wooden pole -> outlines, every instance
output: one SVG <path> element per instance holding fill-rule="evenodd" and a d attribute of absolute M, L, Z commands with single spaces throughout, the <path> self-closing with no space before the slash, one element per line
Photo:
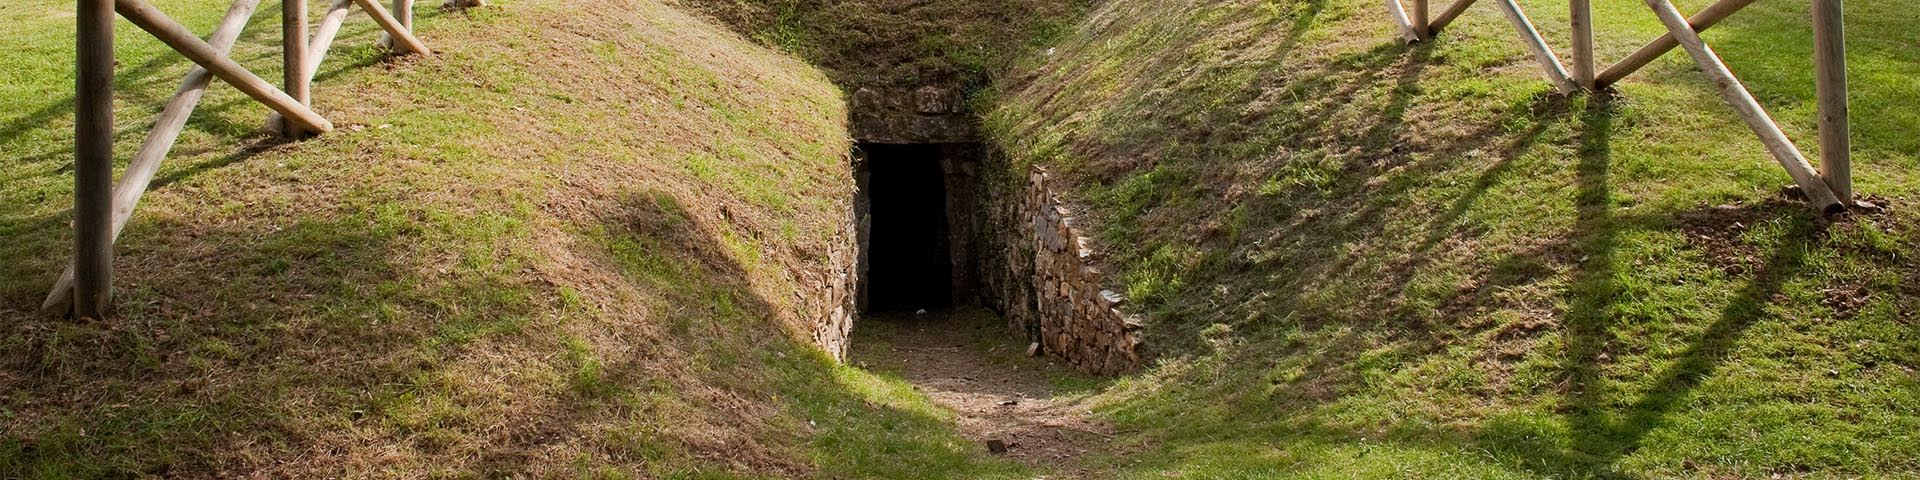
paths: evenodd
<path fill-rule="evenodd" d="M 425 55 L 432 53 L 427 47 L 409 31 L 405 28 L 382 6 L 374 0 L 353 0 L 367 13 L 392 37 L 409 52 Z"/>
<path fill-rule="evenodd" d="M 1679 45 L 1670 32 L 1658 38 L 1606 69 L 1596 76 L 1596 88 L 1607 88 L 1619 82 Z M 1721 0 L 1696 13 L 1688 22 L 1692 31 L 1696 33 L 1703 32 L 1758 0 Z"/>
<path fill-rule="evenodd" d="M 1797 148 L 1720 59 L 1705 43 L 1683 15 L 1667 0 L 1645 0 L 1676 39 L 1714 83 L 1721 94 L 1739 113 L 1806 195 L 1817 211 L 1828 216 L 1842 212 L 1846 209 Z"/>
<path fill-rule="evenodd" d="M 1421 39 L 1406 12 L 1401 0 L 1384 0 L 1389 12 L 1390 18 L 1396 25 L 1400 31 L 1400 35 L 1404 41 L 1411 43 Z"/>
<path fill-rule="evenodd" d="M 194 36 L 183 27 L 142 0 L 115 0 L 115 5 L 120 14 L 138 27 L 148 32 L 217 77 L 270 108 L 295 122 L 297 126 L 319 133 L 329 132 L 334 128 L 330 122 L 299 102 L 247 70 L 200 39 Z"/>
<path fill-rule="evenodd" d="M 287 94 L 302 105 L 311 107 L 310 76 L 302 72 L 307 64 L 308 48 L 307 4 L 306 0 L 283 0 L 282 19 L 283 41 L 283 80 Z M 280 132 L 287 138 L 302 138 L 311 134 L 287 122 L 281 117 Z"/>
<path fill-rule="evenodd" d="M 407 30 L 412 33 L 413 28 L 412 16 L 413 0 L 393 0 L 392 12 L 396 20 Z M 389 34 L 383 32 L 380 41 L 383 46 L 391 49 L 396 47 L 393 37 Z"/>
<path fill-rule="evenodd" d="M 76 11 L 75 176 L 75 253 L 73 267 L 76 273 L 75 317 L 99 319 L 110 313 L 112 292 L 111 235 L 114 124 L 113 111 L 114 47 L 114 18 L 111 0 L 77 0 Z"/>
<path fill-rule="evenodd" d="M 111 238 L 117 239 L 150 183 L 162 161 L 184 129 L 188 117 L 203 97 L 212 79 L 212 75 L 203 68 L 196 67 L 190 71 L 162 111 L 141 147 L 113 190 Z M 223 54 L 230 50 L 260 0 L 236 0 L 210 36 L 209 43 Z M 42 306 L 42 311 L 51 314 L 66 313 L 72 306 L 75 277 L 74 267 L 70 264 L 61 275 Z"/>
<path fill-rule="evenodd" d="M 1410 19 L 1417 37 L 1424 42 L 1432 37 L 1431 18 L 1430 20 L 1431 9 L 1429 0 L 1413 0 L 1413 6 Z"/>
<path fill-rule="evenodd" d="M 1532 53 L 1546 75 L 1562 93 L 1570 93 L 1577 89 L 1562 64 L 1545 42 L 1532 22 L 1513 0 L 1498 0 L 1497 3 L 1517 31 L 1523 42 Z"/>
<path fill-rule="evenodd" d="M 394 0 L 394 14 L 396 19 L 409 32 L 413 32 L 413 0 Z"/>
<path fill-rule="evenodd" d="M 1595 54 L 1591 0 L 1569 0 L 1572 38 L 1572 78 L 1579 87 L 1591 90 L 1596 90 L 1595 73 Z"/>
<path fill-rule="evenodd" d="M 314 33 L 309 45 L 308 64 L 302 68 L 310 83 L 316 74 L 350 11 L 351 0 L 335 0 L 330 6 Z"/>
<path fill-rule="evenodd" d="M 1813 0 L 1813 16 L 1815 41 L 1817 94 L 1819 109 L 1819 131 L 1821 147 L 1820 174 L 1837 198 L 1844 204 L 1851 206 L 1855 198 L 1851 179 L 1850 136 L 1847 69 L 1842 0 Z"/>
<path fill-rule="evenodd" d="M 1434 17 L 1429 27 L 1429 33 L 1439 32 L 1465 12 L 1469 8 L 1478 0 L 1456 0 L 1450 6 L 1439 15 Z"/>

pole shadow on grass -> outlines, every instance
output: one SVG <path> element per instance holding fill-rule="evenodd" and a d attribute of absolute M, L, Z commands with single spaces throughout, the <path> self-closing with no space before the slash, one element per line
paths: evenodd
<path fill-rule="evenodd" d="M 1570 445 L 1540 443 L 1553 436 L 1518 424 L 1495 421 L 1475 434 L 1474 443 L 1501 458 L 1542 474 L 1598 478 L 1638 478 L 1617 469 L 1617 461 L 1638 451 L 1645 436 L 1662 425 L 1722 363 L 1749 326 L 1768 317 L 1765 307 L 1773 302 L 1783 283 L 1799 275 L 1805 266 L 1804 258 L 1820 230 L 1795 202 L 1780 200 L 1734 208 L 1706 207 L 1696 211 L 1626 215 L 1614 212 L 1611 151 L 1612 107 L 1599 101 L 1583 112 L 1577 180 L 1577 217 L 1571 245 L 1578 259 L 1567 294 L 1569 307 L 1562 325 L 1565 345 L 1560 361 L 1563 371 L 1561 408 L 1569 429 Z M 1619 279 L 1623 266 L 1617 256 L 1622 236 L 1634 230 L 1678 229 L 1703 238 L 1727 236 L 1725 225 L 1752 224 L 1784 222 L 1791 227 L 1763 263 L 1720 311 L 1716 319 L 1653 378 L 1652 386 L 1634 393 L 1620 388 L 1632 384 L 1608 374 L 1606 367 L 1612 357 L 1627 355 L 1636 349 L 1620 344 L 1646 340 L 1616 336 L 1620 318 L 1615 307 L 1626 301 Z M 1738 238 L 1711 238 L 1715 241 L 1738 243 Z M 1620 396 L 1635 398 L 1623 406 L 1617 401 Z"/>
<path fill-rule="evenodd" d="M 0 297 L 19 302 L 35 294 L 43 295 L 66 260 L 65 254 L 46 254 L 42 252 L 65 252 L 70 238 L 71 186 L 48 187 L 50 191 L 63 193 L 34 202 L 0 203 L 0 239 L 12 240 L 0 247 L 0 255 L 26 259 L 0 264 L 0 278 L 15 279 L 27 285 L 0 289 Z M 216 147 L 227 152 L 187 164 L 190 157 L 203 157 L 208 152 L 184 152 L 177 144 L 148 188 L 149 193 L 190 178 L 241 163 L 290 141 L 260 132 L 269 111 L 250 98 L 241 96 L 223 100 L 205 99 L 188 118 L 187 128 L 223 138 Z M 122 109 L 114 143 L 126 148 L 143 141 L 152 128 L 151 120 L 177 88 L 179 77 L 158 75 L 190 67 L 191 62 L 171 50 L 162 50 L 136 66 L 119 69 L 116 76 L 116 93 L 121 104 L 133 107 Z M 71 131 L 63 131 L 53 149 L 21 156 L 0 183 L 32 186 L 40 182 L 56 182 L 72 173 L 70 160 L 73 150 Z M 346 55 L 349 45 L 372 45 L 380 30 L 366 20 L 343 29 L 321 79 L 345 74 L 391 60 L 391 55 L 370 54 Z M 73 114 L 72 98 L 70 94 L 35 111 L 0 124 L 0 143 L 23 141 L 28 131 L 44 128 L 53 120 Z M 237 42 L 238 47 L 275 43 L 279 40 L 278 19 L 276 15 L 255 14 Z M 252 66 L 279 59 L 279 49 L 272 49 L 239 59 Z M 429 20 L 445 13 L 434 10 L 422 12 L 416 21 Z M 241 116 L 236 122 L 233 111 L 260 112 L 260 117 Z M 230 88 L 216 78 L 208 89 Z M 141 222 L 138 211 L 131 222 Z M 130 159 L 122 155 L 121 164 Z"/>

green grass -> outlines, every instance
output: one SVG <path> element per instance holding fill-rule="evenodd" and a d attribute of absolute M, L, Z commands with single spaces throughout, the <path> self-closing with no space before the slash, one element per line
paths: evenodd
<path fill-rule="evenodd" d="M 70 253 L 71 2 L 31 0 L 0 5 L 8 49 L 0 55 L 0 237 L 0 416 L 0 477 L 69 478 L 148 476 L 344 477 L 349 476 L 680 478 L 1027 478 L 1021 466 L 994 458 L 953 433 L 950 418 L 899 380 L 837 365 L 796 333 L 813 321 L 794 298 L 819 295 L 811 279 L 828 247 L 848 243 L 844 220 L 851 185 L 842 96 L 817 70 L 656 1 L 511 0 L 468 12 L 421 8 L 418 29 L 435 56 L 393 59 L 373 45 L 378 30 L 363 17 L 352 17 L 318 77 L 315 107 L 341 130 L 306 142 L 283 143 L 258 133 L 267 110 L 216 82 L 116 247 L 118 315 L 104 323 L 53 319 L 31 313 Z M 124 22 L 118 26 L 117 155 L 129 157 L 163 101 L 191 65 Z M 278 78 L 276 4 L 265 4 L 244 35 L 234 57 L 263 77 Z M 155 4 L 196 31 L 206 31 L 225 9 L 210 3 L 163 0 Z"/>
<path fill-rule="evenodd" d="M 1682 54 L 1670 55 L 1623 85 L 1615 99 L 1557 98 L 1493 7 L 1480 5 L 1432 44 L 1399 46 L 1377 2 L 1337 0 L 1115 0 L 1098 7 L 1048 55 L 1028 58 L 1000 89 L 988 129 L 1015 169 L 1042 163 L 1074 187 L 1118 282 L 1149 317 L 1149 342 L 1163 352 L 1159 364 L 1103 393 L 1101 411 L 1124 433 L 1106 469 L 1118 478 L 1428 477 L 1432 478 L 1909 477 L 1920 475 L 1919 347 L 1920 285 L 1920 146 L 1912 92 L 1920 91 L 1920 61 L 1903 26 L 1920 19 L 1897 1 L 1849 2 L 1856 175 L 1859 191 L 1893 202 L 1893 213 L 1824 225 L 1799 201 L 1778 197 L 1788 178 Z M 1761 2 L 1705 35 L 1802 147 L 1816 146 L 1807 1 Z M 1597 2 L 1600 58 L 1618 59 L 1661 30 L 1640 2 Z M 1522 1 L 1551 39 L 1565 39 L 1565 2 Z"/>
<path fill-rule="evenodd" d="M 1395 45 L 1377 2 L 1356 0 L 1126 0 L 945 5 L 905 15 L 871 2 L 695 3 L 752 35 L 749 41 L 652 0 L 600 1 L 585 18 L 573 0 L 519 0 L 469 12 L 420 12 L 420 30 L 436 57 L 388 60 L 365 19 L 352 20 L 320 76 L 316 107 L 344 129 L 308 142 L 280 143 L 256 133 L 266 111 L 227 87 L 215 86 L 118 246 L 120 313 L 112 322 L 79 323 L 29 314 L 69 253 L 71 4 L 34 0 L 0 5 L 9 48 L 0 60 L 0 259 L 0 476 L 539 476 L 629 478 L 1030 478 L 1036 474 L 954 435 L 951 416 L 895 377 L 834 364 L 788 330 L 810 321 L 794 304 L 825 246 L 841 243 L 848 180 L 843 100 L 829 80 L 863 73 L 886 85 L 995 77 L 987 124 L 1011 171 L 1042 163 L 1073 188 L 1119 283 L 1146 316 L 1159 364 L 1110 384 L 1069 376 L 1052 379 L 1061 389 L 1092 394 L 1119 436 L 1095 465 L 1101 478 L 1384 478 L 1920 477 L 1920 293 L 1919 138 L 1920 59 L 1905 28 L 1920 16 L 1894 0 L 1850 1 L 1858 190 L 1893 202 L 1894 212 L 1826 225 L 1777 191 L 1787 178 L 1680 55 L 1662 59 L 1606 102 L 1552 96 L 1498 14 L 1481 5 L 1431 45 Z M 1814 113 L 1804 0 L 1763 2 L 1706 35 L 1796 140 L 1812 149 Z M 188 63 L 121 24 L 117 155 L 126 159 Z M 1599 2 L 1601 58 L 1619 58 L 1660 29 L 1635 2 Z M 264 78 L 278 77 L 271 5 L 262 5 L 234 56 Z M 221 15 L 217 5 L 168 0 L 155 3 L 198 32 Z M 1564 9 L 1551 0 L 1522 0 L 1552 39 L 1564 38 Z M 826 74 L 749 42 L 775 45 L 832 69 Z M 851 25 L 902 19 L 864 37 Z"/>

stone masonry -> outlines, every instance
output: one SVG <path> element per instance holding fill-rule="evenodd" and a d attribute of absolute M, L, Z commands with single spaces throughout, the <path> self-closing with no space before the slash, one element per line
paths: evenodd
<path fill-rule="evenodd" d="M 840 230 L 839 236 L 825 256 L 826 264 L 822 270 L 805 272 L 799 280 L 804 291 L 798 293 L 800 312 L 809 321 L 805 324 L 811 341 L 838 361 L 845 361 L 848 349 L 849 337 L 857 311 L 855 303 L 856 285 L 858 278 L 856 263 L 860 257 L 854 221 L 850 211 L 848 221 Z"/>
<path fill-rule="evenodd" d="M 1079 371 L 1107 376 L 1132 370 L 1142 363 L 1139 318 L 1120 311 L 1125 297 L 1102 286 L 1103 274 L 1094 265 L 1097 255 L 1082 232 L 1074 224 L 1074 216 L 1050 187 L 1048 173 L 1036 167 L 1027 177 L 1024 191 L 1007 191 L 1003 188 L 986 187 L 988 247 L 994 254 L 982 259 L 982 287 L 987 303 L 1000 311 L 1015 331 L 1040 344 L 1043 352 L 1063 359 Z"/>
<path fill-rule="evenodd" d="M 937 86 L 924 86 L 916 89 L 895 89 L 861 88 L 852 94 L 850 111 L 852 136 L 862 142 L 897 144 L 930 144 L 978 142 L 979 134 L 975 118 L 966 112 L 958 88 Z"/>

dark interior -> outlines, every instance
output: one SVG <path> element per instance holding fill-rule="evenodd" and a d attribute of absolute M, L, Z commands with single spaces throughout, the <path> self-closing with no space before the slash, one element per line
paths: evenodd
<path fill-rule="evenodd" d="M 952 263 L 947 218 L 945 179 L 939 162 L 941 151 L 937 145 L 896 145 L 868 144 L 861 147 L 867 154 L 866 166 L 871 176 L 866 191 L 870 203 L 871 233 L 868 249 L 868 309 L 876 312 L 946 308 L 952 305 Z"/>

